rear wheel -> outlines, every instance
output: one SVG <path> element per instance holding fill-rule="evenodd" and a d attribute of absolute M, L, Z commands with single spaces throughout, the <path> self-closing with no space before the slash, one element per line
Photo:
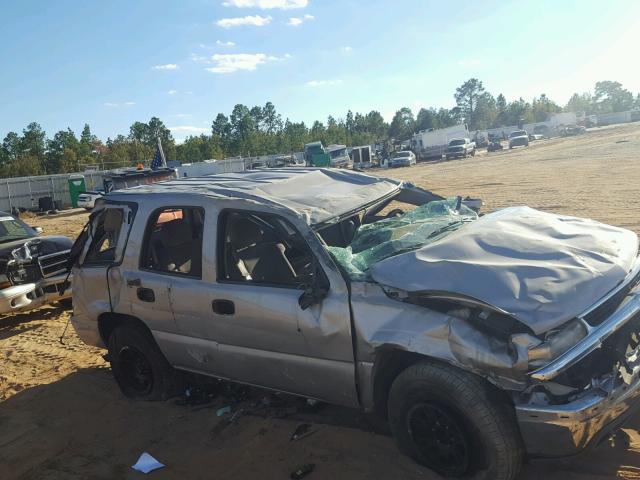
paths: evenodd
<path fill-rule="evenodd" d="M 115 329 L 110 336 L 108 342 L 109 358 L 114 376 L 123 394 L 130 398 L 146 400 L 162 400 L 179 393 L 179 374 L 170 365 L 149 333 L 141 327 L 130 325 L 123 325 Z"/>
<path fill-rule="evenodd" d="M 477 480 L 513 480 L 519 472 L 523 457 L 523 448 L 512 407 L 488 384 L 479 377 L 447 365 L 426 362 L 416 364 L 403 371 L 392 384 L 388 402 L 390 427 L 400 450 L 421 464 L 448 478 L 461 478 Z"/>

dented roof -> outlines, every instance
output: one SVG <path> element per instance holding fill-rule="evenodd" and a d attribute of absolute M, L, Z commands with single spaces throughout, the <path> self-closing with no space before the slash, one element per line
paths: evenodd
<path fill-rule="evenodd" d="M 214 198 L 230 198 L 266 204 L 275 204 L 307 216 L 309 224 L 318 224 L 369 204 L 396 192 L 401 188 L 403 182 L 340 169 L 306 168 L 284 168 L 278 169 L 258 170 L 179 179 L 131 188 L 126 190 L 115 192 L 108 197 L 123 194 L 199 194 Z"/>

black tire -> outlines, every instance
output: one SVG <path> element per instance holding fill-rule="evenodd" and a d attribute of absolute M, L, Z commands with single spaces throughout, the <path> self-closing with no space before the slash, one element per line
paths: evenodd
<path fill-rule="evenodd" d="M 150 334 L 144 328 L 133 325 L 118 326 L 111 334 L 108 341 L 109 359 L 114 376 L 123 394 L 128 398 L 151 401 L 164 400 L 178 394 L 180 390 L 180 375 L 168 362 Z"/>
<path fill-rule="evenodd" d="M 394 380 L 389 395 L 388 408 L 390 428 L 400 451 L 446 478 L 459 478 L 478 480 L 513 480 L 517 475 L 523 462 L 524 452 L 513 409 L 495 389 L 480 377 L 444 364 L 428 362 L 422 362 L 408 367 Z"/>
<path fill-rule="evenodd" d="M 58 302 L 62 308 L 67 309 L 67 310 L 72 309 L 73 305 L 72 304 L 72 298 L 70 297 L 68 298 L 66 298 L 59 301 Z"/>

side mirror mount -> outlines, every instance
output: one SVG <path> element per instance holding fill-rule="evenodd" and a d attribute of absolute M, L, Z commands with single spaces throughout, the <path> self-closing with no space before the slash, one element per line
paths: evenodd
<path fill-rule="evenodd" d="M 43 232 L 43 228 L 38 226 L 36 226 L 32 228 L 36 233 L 37 235 L 41 235 Z"/>
<path fill-rule="evenodd" d="M 303 282 L 302 286 L 304 290 L 298 300 L 299 305 L 303 311 L 312 306 L 321 302 L 329 294 L 329 284 L 324 274 L 318 265 L 316 260 L 314 259 L 312 266 L 312 273 L 308 275 L 308 281 Z"/>

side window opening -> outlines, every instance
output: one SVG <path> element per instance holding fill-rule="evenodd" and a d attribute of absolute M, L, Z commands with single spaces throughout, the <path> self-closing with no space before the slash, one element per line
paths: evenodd
<path fill-rule="evenodd" d="M 87 264 L 107 264 L 120 262 L 121 258 L 116 258 L 116 254 L 121 231 L 123 226 L 124 213 L 122 209 L 114 208 L 107 208 L 100 213 L 96 220 L 95 226 L 88 251 L 84 261 Z"/>
<path fill-rule="evenodd" d="M 204 221 L 204 209 L 197 207 L 172 207 L 156 211 L 150 218 L 147 229 L 141 262 L 141 268 L 171 274 L 201 277 L 202 271 L 202 245 Z"/>
<path fill-rule="evenodd" d="M 312 274 L 312 254 L 303 238 L 289 223 L 276 216 L 239 212 L 222 212 L 220 224 L 222 228 L 219 256 L 219 280 L 224 280 L 240 282 L 301 288 L 309 279 Z"/>

